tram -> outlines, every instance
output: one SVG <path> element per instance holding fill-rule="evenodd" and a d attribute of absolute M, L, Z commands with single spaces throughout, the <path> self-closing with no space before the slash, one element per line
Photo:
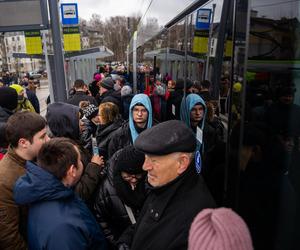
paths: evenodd
<path fill-rule="evenodd" d="M 256 0 L 219 0 L 179 1 L 184 4 L 176 6 L 176 1 L 164 1 L 164 9 L 159 4 L 160 0 L 153 0 L 144 14 L 137 29 L 128 46 L 128 59 L 133 70 L 134 82 L 139 81 L 135 78 L 138 74 L 139 65 L 150 66 L 154 72 L 154 77 L 169 75 L 175 82 L 179 79 L 198 81 L 209 80 L 211 84 L 211 95 L 219 106 L 225 103 L 225 108 L 219 115 L 226 126 L 226 134 L 224 141 L 224 150 L 219 151 L 215 157 L 222 159 L 222 166 L 211 172 L 219 191 L 218 202 L 220 206 L 228 206 L 234 209 L 246 220 L 251 232 L 255 249 L 299 249 L 300 232 L 296 227 L 299 221 L 300 148 L 299 144 L 300 134 L 300 115 L 299 64 L 300 54 L 299 35 L 300 1 Z M 200 20 L 209 22 L 208 26 L 201 27 Z M 228 88 L 224 95 L 224 80 L 227 80 Z"/>

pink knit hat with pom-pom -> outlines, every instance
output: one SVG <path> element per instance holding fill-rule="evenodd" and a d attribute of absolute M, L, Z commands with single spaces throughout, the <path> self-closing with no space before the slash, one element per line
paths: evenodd
<path fill-rule="evenodd" d="M 189 236 L 188 250 L 253 250 L 253 248 L 250 234 L 247 226 L 240 216 L 230 209 L 226 208 L 220 208 L 216 209 L 205 209 L 200 212 L 195 218 L 191 226 Z"/>

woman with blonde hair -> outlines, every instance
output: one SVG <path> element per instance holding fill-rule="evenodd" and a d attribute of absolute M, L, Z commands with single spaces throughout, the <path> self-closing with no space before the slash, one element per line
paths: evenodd
<path fill-rule="evenodd" d="M 119 113 L 119 109 L 117 105 L 111 102 L 104 102 L 106 103 L 102 103 L 99 107 L 99 111 L 98 115 L 100 125 L 98 127 L 96 133 L 96 137 L 99 150 L 100 154 L 106 159 L 107 159 L 107 152 L 109 143 L 111 139 L 111 136 L 115 130 L 116 130 L 123 124 L 123 120 L 120 114 Z"/>

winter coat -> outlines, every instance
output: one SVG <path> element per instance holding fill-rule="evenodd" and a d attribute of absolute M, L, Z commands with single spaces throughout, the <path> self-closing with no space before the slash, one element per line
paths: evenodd
<path fill-rule="evenodd" d="M 129 118 L 129 110 L 130 104 L 134 95 L 132 94 L 128 94 L 130 95 L 122 96 L 121 98 L 123 106 L 123 111 L 122 116 L 124 120 L 128 120 Z"/>
<path fill-rule="evenodd" d="M 80 120 L 82 121 L 84 125 L 84 129 L 81 131 L 80 136 L 80 141 L 83 147 L 88 150 L 91 155 L 93 152 L 92 145 L 92 141 L 91 137 L 94 137 L 96 133 L 97 127 L 91 120 L 84 118 Z"/>
<path fill-rule="evenodd" d="M 26 88 L 26 94 L 28 99 L 31 103 L 35 110 L 35 112 L 39 114 L 40 112 L 40 106 L 39 101 L 35 93 L 32 91 Z"/>
<path fill-rule="evenodd" d="M 121 127 L 120 127 L 111 134 L 110 143 L 109 141 L 108 147 L 108 151 L 107 153 L 108 159 L 113 156 L 114 153 L 123 148 L 129 145 L 130 145 L 134 144 L 132 142 L 129 125 L 129 124 L 128 120 L 127 122 L 123 123 Z"/>
<path fill-rule="evenodd" d="M 97 95 L 96 98 L 98 105 L 102 104 L 100 103 L 111 102 L 117 105 L 119 108 L 120 114 L 122 109 L 121 101 L 121 97 L 120 93 L 115 92 L 117 91 L 112 90 L 108 90 L 108 91 L 104 93 L 100 96 L 101 95 Z"/>
<path fill-rule="evenodd" d="M 186 250 L 187 248 L 188 238 L 190 226 L 194 218 L 202 209 L 215 207 L 215 203 L 201 176 L 196 174 L 194 164 L 193 162 L 183 174 L 171 182 L 163 186 L 155 188 L 152 187 L 150 192 L 148 195 L 143 207 L 136 225 L 133 239 L 130 250 L 147 250 L 158 249 L 165 250 L 178 249 Z"/>
<path fill-rule="evenodd" d="M 95 104 L 93 105 L 98 106 L 98 104 L 96 100 L 93 96 L 89 96 L 83 91 L 76 91 L 74 95 L 70 98 L 67 101 L 67 103 L 77 106 L 79 106 L 79 103 L 82 101 L 87 101 L 91 103 L 89 104 Z"/>
<path fill-rule="evenodd" d="M 97 221 L 99 222 L 109 243 L 111 249 L 116 249 L 117 245 L 117 241 L 120 236 L 125 230 L 128 227 L 133 224 L 130 220 L 124 204 L 126 204 L 131 208 L 134 215 L 135 219 L 137 219 L 138 213 L 142 206 L 145 198 L 145 184 L 144 180 L 140 180 L 139 184 L 137 186 L 135 191 L 131 191 L 131 189 L 127 183 L 122 179 L 121 174 L 116 168 L 115 164 L 117 155 L 121 151 L 117 151 L 107 164 L 107 174 L 104 180 L 100 185 L 97 194 L 94 207 Z M 128 191 L 127 197 L 132 197 L 131 200 L 134 200 L 134 205 L 130 204 L 121 198 L 118 194 L 118 189 L 123 189 L 123 193 L 124 192 Z M 127 185 L 128 185 L 128 189 L 124 188 L 123 185 Z M 120 181 L 123 184 L 121 186 Z M 137 195 L 133 195 L 137 193 Z"/>
<path fill-rule="evenodd" d="M 105 159 L 108 159 L 108 148 L 114 131 L 121 127 L 124 122 L 122 119 L 123 118 L 120 118 L 118 119 L 112 123 L 105 125 L 99 125 L 96 132 L 96 136 L 97 144 L 99 149 L 100 155 L 104 156 Z"/>
<path fill-rule="evenodd" d="M 6 146 L 7 142 L 6 141 L 5 129 L 6 123 L 8 119 L 13 113 L 13 112 L 7 109 L 0 106 L 0 147 L 2 147 Z"/>
<path fill-rule="evenodd" d="M 100 89 L 98 85 L 98 83 L 96 80 L 92 82 L 89 84 L 89 90 L 94 98 L 95 97 L 96 97 L 99 92 L 99 88 Z"/>
<path fill-rule="evenodd" d="M 111 140 L 108 147 L 108 157 L 110 158 L 114 153 L 120 149 L 125 147 L 125 146 L 133 144 L 133 143 L 141 131 L 139 131 L 136 127 L 133 119 L 132 110 L 135 105 L 139 103 L 143 104 L 143 106 L 147 109 L 148 113 L 148 119 L 146 128 L 151 128 L 152 126 L 152 108 L 150 100 L 148 96 L 144 94 L 139 94 L 134 96 L 131 102 L 129 110 L 130 110 L 129 117 L 129 121 L 128 123 L 124 123 L 118 130 L 116 130 L 112 136 Z"/>
<path fill-rule="evenodd" d="M 169 96 L 167 102 L 167 112 L 166 110 L 167 116 L 167 120 L 171 120 L 173 119 L 180 120 L 180 106 L 183 96 L 183 90 L 179 89 L 169 92 Z M 175 107 L 175 115 L 173 114 L 173 110 Z"/>
<path fill-rule="evenodd" d="M 79 107 L 65 103 L 56 102 L 49 105 L 47 109 L 46 119 L 49 126 L 50 131 L 54 137 L 64 137 L 72 139 L 75 141 L 79 142 L 80 135 L 79 132 Z M 77 184 L 75 188 L 76 193 L 78 193 L 80 197 L 86 201 L 90 201 L 93 197 L 94 192 L 97 186 L 101 176 L 101 171 L 100 167 L 96 163 L 90 163 L 91 157 L 88 151 L 86 150 L 79 143 L 82 161 L 85 168 L 82 176 L 80 180 Z"/>
<path fill-rule="evenodd" d="M 28 224 L 28 241 L 29 249 L 57 249 L 61 250 L 68 249 L 106 249 L 106 244 L 102 232 L 93 216 L 83 201 L 76 196 L 73 190 L 67 187 L 53 175 L 31 162 L 26 162 L 27 173 L 17 180 L 14 190 L 14 198 L 17 204 L 24 205 L 29 205 Z"/>
<path fill-rule="evenodd" d="M 205 102 L 210 101 L 213 99 L 209 91 L 203 91 L 198 94 L 201 96 L 201 97 Z"/>
<path fill-rule="evenodd" d="M 25 160 L 21 159 L 10 147 L 8 151 L 0 163 L 0 230 L 0 249 L 14 250 L 19 249 L 17 250 L 27 249 L 26 238 L 26 225 L 27 211 L 24 206 L 19 206 L 14 202 L 13 195 L 13 188 L 17 179 L 26 173 L 25 164 Z"/>
<path fill-rule="evenodd" d="M 166 85 L 162 83 L 160 84 L 155 84 L 154 87 L 151 97 L 152 104 L 153 108 L 153 114 L 155 119 L 159 121 L 163 121 L 166 120 Z"/>
<path fill-rule="evenodd" d="M 18 100 L 18 105 L 15 111 L 25 111 L 36 112 L 33 106 L 29 100 L 25 97 L 24 96 L 22 100 Z"/>

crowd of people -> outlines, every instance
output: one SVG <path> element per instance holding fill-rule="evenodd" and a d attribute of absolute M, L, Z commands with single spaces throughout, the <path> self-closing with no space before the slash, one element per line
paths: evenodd
<path fill-rule="evenodd" d="M 24 108 L 19 102 L 24 96 L 26 84 L 0 87 L 0 146 L 1 150 L 0 173 L 0 249 L 173 249 L 253 249 L 250 234 L 245 223 L 236 213 L 229 209 L 221 208 L 215 194 L 209 190 L 213 182 L 209 177 L 213 168 L 212 164 L 218 165 L 218 161 L 213 158 L 217 151 L 224 147 L 224 127 L 217 114 L 218 110 L 210 95 L 210 82 L 193 83 L 192 81 L 179 79 L 175 81 L 168 76 L 157 78 L 152 74 L 139 85 L 138 93 L 134 95 L 130 77 L 118 72 L 108 72 L 102 69 L 94 75 L 93 83 L 88 84 L 77 78 L 66 102 L 49 103 L 45 119 L 34 109 Z"/>

